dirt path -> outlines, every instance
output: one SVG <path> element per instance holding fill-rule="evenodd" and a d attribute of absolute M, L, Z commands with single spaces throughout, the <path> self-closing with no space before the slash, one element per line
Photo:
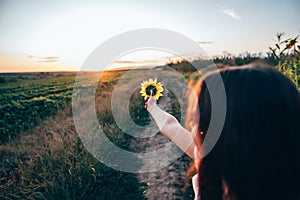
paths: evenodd
<path fill-rule="evenodd" d="M 137 178 L 140 183 L 142 183 L 143 194 L 145 198 L 150 200 L 155 199 L 193 199 L 193 195 L 190 180 L 187 179 L 186 174 L 189 167 L 190 162 L 188 157 L 184 155 L 183 156 L 168 166 L 160 170 L 153 172 L 143 173 L 137 174 Z M 148 138 L 145 142 L 139 142 L 133 141 L 131 144 L 132 147 L 136 149 L 142 149 L 145 151 L 152 151 L 163 146 L 169 141 L 166 137 L 159 133 L 153 137 Z M 171 102 L 167 94 L 168 92 L 166 89 L 164 94 L 165 98 L 160 99 L 159 106 L 163 109 L 169 112 L 172 110 L 170 103 Z M 154 166 L 153 167 L 157 165 L 159 161 L 154 159 L 153 163 L 149 163 Z M 170 153 L 172 153 L 170 148 Z"/>

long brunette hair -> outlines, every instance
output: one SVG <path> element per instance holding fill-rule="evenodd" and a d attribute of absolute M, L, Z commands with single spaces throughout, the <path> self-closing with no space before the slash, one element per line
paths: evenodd
<path fill-rule="evenodd" d="M 227 107 L 225 123 L 220 138 L 212 150 L 208 155 L 201 159 L 197 165 L 199 178 L 199 193 L 202 200 L 219 200 L 223 199 L 246 200 L 263 200 L 267 199 L 276 200 L 293 200 L 299 198 L 300 178 L 300 133 L 299 129 L 300 109 L 300 103 L 299 92 L 291 81 L 281 73 L 270 67 L 258 64 L 239 67 L 233 67 L 219 71 L 224 82 L 227 99 Z M 211 109 L 211 103 L 208 89 L 205 81 L 214 78 L 214 72 L 201 80 L 198 86 L 199 95 L 197 103 L 200 115 L 198 133 L 196 139 L 196 144 L 201 144 L 205 137 L 210 123 Z M 228 193 L 223 190 L 228 187 Z"/>

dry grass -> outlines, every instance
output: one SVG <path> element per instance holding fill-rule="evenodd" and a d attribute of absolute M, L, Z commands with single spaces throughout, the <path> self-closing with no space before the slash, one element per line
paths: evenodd
<path fill-rule="evenodd" d="M 97 160 L 86 150 L 76 132 L 72 116 L 71 106 L 70 105 L 63 110 L 59 110 L 56 115 L 48 118 L 31 130 L 21 133 L 20 136 L 9 142 L 0 146 L 0 199 L 145 199 L 143 192 L 148 187 L 145 183 L 137 181 L 136 174 L 132 174 L 114 170 L 106 166 Z M 104 78 L 97 89 L 96 98 L 96 107 L 98 120 L 108 138 L 117 145 L 124 149 L 130 150 L 130 138 L 118 128 L 114 121 L 111 109 L 111 95 L 118 78 L 125 72 L 109 72 Z M 129 109 L 131 117 L 137 124 L 144 125 L 149 122 L 149 115 L 144 108 L 144 102 L 142 97 L 141 99 L 137 90 L 130 101 Z M 185 183 L 181 182 L 177 187 L 178 191 L 178 195 L 184 195 L 181 191 Z M 172 105 L 173 110 L 180 109 L 178 102 Z M 189 160 L 184 159 L 176 164 L 183 162 L 186 164 Z M 180 114 L 175 111 L 175 115 L 180 119 Z M 173 94 L 171 98 L 172 102 L 176 100 Z M 177 169 L 185 174 L 185 170 Z"/>
<path fill-rule="evenodd" d="M 76 132 L 72 117 L 71 106 L 67 108 L 59 111 L 56 115 L 45 120 L 32 130 L 22 133 L 20 137 L 6 144 L 0 145 L 0 199 L 142 199 L 142 193 L 139 188 L 139 184 L 133 174 L 117 171 L 107 167 L 94 158 L 84 147 Z M 112 85 L 107 85 L 106 92 L 102 93 L 101 103 L 104 103 L 104 109 L 107 105 L 103 102 L 108 102 L 107 97 L 109 96 Z M 111 115 L 100 115 L 98 120 L 110 120 Z M 112 125 L 110 128 L 112 135 L 116 128 Z M 120 137 L 116 137 L 113 139 L 117 142 Z M 99 110 L 99 114 L 105 111 L 105 110 Z M 106 112 L 110 112 L 107 108 Z"/>
<path fill-rule="evenodd" d="M 24 133 L 21 138 L 7 145 L 0 147 L 1 160 L 0 199 L 108 199 L 118 199 L 122 198 L 131 199 L 138 199 L 142 196 L 138 188 L 139 184 L 131 174 L 121 172 L 113 170 L 100 163 L 89 154 L 84 148 L 76 134 L 69 108 L 57 114 L 57 116 L 44 122 L 30 132 Z"/>

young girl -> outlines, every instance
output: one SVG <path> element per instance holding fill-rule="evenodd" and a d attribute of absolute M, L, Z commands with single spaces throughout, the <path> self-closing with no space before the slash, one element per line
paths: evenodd
<path fill-rule="evenodd" d="M 196 89 L 198 95 L 197 99 L 189 99 L 189 107 L 187 115 L 188 124 L 194 124 L 192 128 L 193 134 L 183 128 L 175 118 L 158 107 L 155 100 L 151 97 L 146 101 L 146 106 L 161 132 L 171 140 L 189 156 L 194 159 L 197 171 L 197 175 L 193 177 L 193 186 L 195 194 L 195 199 L 208 200 L 219 200 L 223 199 L 236 200 L 268 200 L 293 200 L 300 199 L 300 133 L 299 129 L 300 109 L 300 103 L 299 92 L 290 80 L 281 73 L 270 67 L 257 64 L 247 66 L 224 69 L 206 76 L 198 82 Z M 211 101 L 206 82 L 213 80 L 218 72 L 223 79 L 226 93 L 226 102 L 227 106 L 225 122 L 220 137 L 212 150 L 205 157 L 201 158 L 202 153 L 201 146 L 210 124 L 211 110 Z M 221 85 L 215 84 L 212 89 L 218 89 Z"/>

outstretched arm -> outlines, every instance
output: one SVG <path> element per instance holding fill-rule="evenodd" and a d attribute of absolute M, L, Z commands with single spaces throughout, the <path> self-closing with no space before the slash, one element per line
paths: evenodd
<path fill-rule="evenodd" d="M 148 111 L 154 119 L 161 133 L 171 140 L 173 142 L 190 157 L 194 160 L 194 142 L 193 135 L 188 131 L 184 128 L 180 124 L 175 117 L 164 111 L 156 105 L 156 100 L 150 97 L 146 103 L 146 106 Z"/>

